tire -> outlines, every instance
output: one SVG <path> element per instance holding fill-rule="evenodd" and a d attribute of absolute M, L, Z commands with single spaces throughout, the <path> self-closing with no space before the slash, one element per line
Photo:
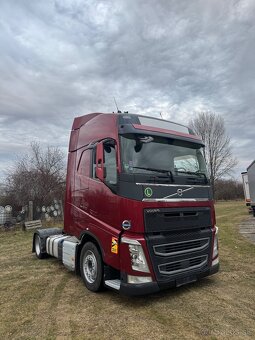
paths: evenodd
<path fill-rule="evenodd" d="M 102 289 L 103 273 L 103 264 L 101 255 L 98 250 L 95 244 L 91 242 L 87 242 L 83 247 L 81 252 L 80 259 L 80 270 L 81 276 L 87 289 L 94 292 L 98 292 Z"/>
<path fill-rule="evenodd" d="M 41 239 L 39 235 L 37 234 L 35 234 L 34 243 L 34 247 L 36 255 L 36 256 L 38 259 L 42 259 L 46 257 L 46 254 L 42 252 Z"/>

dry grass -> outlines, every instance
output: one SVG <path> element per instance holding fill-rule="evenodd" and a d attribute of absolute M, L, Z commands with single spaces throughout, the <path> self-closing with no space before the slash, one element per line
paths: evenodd
<path fill-rule="evenodd" d="M 220 228 L 220 241 L 221 271 L 214 276 L 206 278 L 197 283 L 179 288 L 166 291 L 145 297 L 129 298 L 108 290 L 99 294 L 94 294 L 86 290 L 80 278 L 69 272 L 55 258 L 39 261 L 31 253 L 32 232 L 13 231 L 9 232 L 0 232 L 0 261 L 1 265 L 0 278 L 0 339 L 130 339 L 134 338 L 143 339 L 196 339 L 200 338 L 213 339 L 236 339 L 255 338 L 255 246 L 243 238 L 238 232 L 237 224 L 243 219 L 247 217 L 247 212 L 243 202 L 217 203 L 217 223 Z"/>

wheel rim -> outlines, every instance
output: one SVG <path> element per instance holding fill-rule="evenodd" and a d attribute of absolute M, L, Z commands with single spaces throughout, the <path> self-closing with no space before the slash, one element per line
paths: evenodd
<path fill-rule="evenodd" d="M 41 244 L 39 236 L 36 236 L 35 243 L 35 251 L 37 256 L 39 256 L 41 252 Z"/>
<path fill-rule="evenodd" d="M 97 277 L 97 261 L 95 256 L 93 252 L 89 250 L 88 252 L 87 250 L 84 260 L 83 269 L 85 278 L 88 283 L 94 283 Z"/>

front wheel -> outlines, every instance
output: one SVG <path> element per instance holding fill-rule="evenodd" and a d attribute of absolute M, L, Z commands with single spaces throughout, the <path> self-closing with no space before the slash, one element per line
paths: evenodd
<path fill-rule="evenodd" d="M 84 282 L 86 287 L 91 291 L 95 292 L 99 291 L 102 287 L 103 269 L 103 265 L 101 255 L 98 250 L 98 249 L 94 243 L 90 242 L 87 242 L 83 247 L 81 252 L 80 261 L 80 268 L 81 276 Z"/>
<path fill-rule="evenodd" d="M 42 259 L 45 257 L 45 253 L 42 252 L 41 238 L 40 237 L 37 233 L 35 236 L 34 243 L 35 252 L 37 257 L 37 258 Z"/>

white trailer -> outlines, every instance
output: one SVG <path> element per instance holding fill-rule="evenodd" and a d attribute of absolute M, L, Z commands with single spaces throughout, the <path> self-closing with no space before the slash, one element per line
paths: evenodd
<path fill-rule="evenodd" d="M 245 198 L 246 206 L 250 206 L 250 193 L 248 177 L 247 171 L 241 173 L 242 177 L 243 185 L 244 194 Z"/>
<path fill-rule="evenodd" d="M 249 188 L 250 200 L 250 205 L 253 212 L 253 216 L 255 216 L 255 161 L 253 161 L 249 166 L 247 169 L 248 181 Z"/>

